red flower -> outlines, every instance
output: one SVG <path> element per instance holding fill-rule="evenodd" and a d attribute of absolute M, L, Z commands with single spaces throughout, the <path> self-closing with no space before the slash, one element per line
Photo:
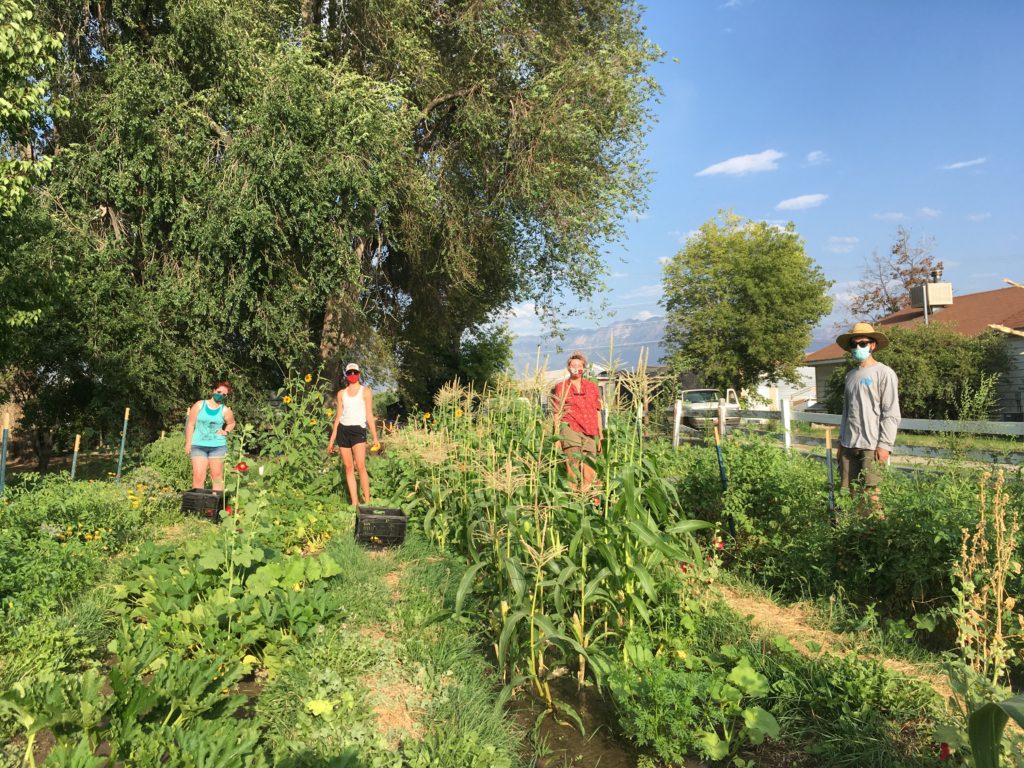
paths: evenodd
<path fill-rule="evenodd" d="M 227 505 L 225 509 L 226 515 L 231 516 L 233 515 L 233 508 L 229 505 Z"/>
<path fill-rule="evenodd" d="M 234 466 L 235 470 L 243 473 L 248 471 L 248 466 L 244 461 L 239 463 Z"/>
<path fill-rule="evenodd" d="M 679 568 L 683 574 L 688 573 L 688 567 L 687 563 L 683 562 L 679 562 Z"/>
<path fill-rule="evenodd" d="M 725 545 L 723 540 L 720 539 L 716 541 L 716 549 L 720 551 L 725 549 Z"/>
<path fill-rule="evenodd" d="M 951 750 L 948 743 L 944 742 L 940 744 L 939 758 L 941 762 L 949 759 L 951 755 Z"/>

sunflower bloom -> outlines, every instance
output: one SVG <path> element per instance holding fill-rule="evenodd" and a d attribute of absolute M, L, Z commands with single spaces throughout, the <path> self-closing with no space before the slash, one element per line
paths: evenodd
<path fill-rule="evenodd" d="M 312 373 L 308 373 L 304 376 L 304 381 L 309 384 L 312 380 Z"/>
<path fill-rule="evenodd" d="M 287 405 L 291 403 L 292 402 L 292 398 L 290 395 L 286 395 L 282 398 L 282 402 Z"/>

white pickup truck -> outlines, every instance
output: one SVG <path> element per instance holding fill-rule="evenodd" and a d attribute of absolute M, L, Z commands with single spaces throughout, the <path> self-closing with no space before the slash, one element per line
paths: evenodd
<path fill-rule="evenodd" d="M 680 396 L 683 404 L 682 422 L 684 426 L 699 430 L 708 429 L 717 424 L 719 400 L 723 397 L 718 389 L 690 389 L 683 390 Z M 730 388 L 726 390 L 725 402 L 726 414 L 725 420 L 727 428 L 739 427 L 740 422 L 738 397 L 734 389 Z"/>

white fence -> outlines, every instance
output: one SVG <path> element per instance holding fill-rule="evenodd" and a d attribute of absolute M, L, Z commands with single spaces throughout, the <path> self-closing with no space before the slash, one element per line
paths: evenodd
<path fill-rule="evenodd" d="M 673 446 L 678 447 L 681 441 L 686 416 L 703 420 L 708 419 L 724 433 L 728 431 L 730 420 L 763 421 L 780 421 L 783 443 L 788 452 L 794 442 L 792 426 L 793 422 L 809 423 L 838 428 L 841 422 L 841 415 L 793 410 L 791 400 L 783 400 L 781 411 L 728 409 L 723 401 L 719 402 L 717 413 L 688 407 L 680 400 L 676 400 L 674 408 Z M 942 434 L 967 434 L 1024 437 L 1024 422 L 969 421 L 914 419 L 901 419 L 899 431 L 907 431 Z M 911 451 L 910 454 L 931 455 L 918 451 Z M 820 442 L 812 439 L 812 444 Z"/>

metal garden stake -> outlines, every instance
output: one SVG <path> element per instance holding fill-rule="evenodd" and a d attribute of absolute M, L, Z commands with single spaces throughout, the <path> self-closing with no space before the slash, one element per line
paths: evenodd
<path fill-rule="evenodd" d="M 9 433 L 10 429 L 10 418 L 9 414 L 5 413 L 3 418 L 2 429 L 2 437 L 0 437 L 0 497 L 2 497 L 4 492 L 6 468 L 8 444 Z"/>
<path fill-rule="evenodd" d="M 70 475 L 72 480 L 75 478 L 80 446 L 81 435 L 76 433 L 75 439 L 73 455 Z"/>
<path fill-rule="evenodd" d="M 124 417 L 117 471 L 116 479 L 119 484 L 121 478 L 127 431 L 129 419 L 130 409 L 126 407 Z"/>

